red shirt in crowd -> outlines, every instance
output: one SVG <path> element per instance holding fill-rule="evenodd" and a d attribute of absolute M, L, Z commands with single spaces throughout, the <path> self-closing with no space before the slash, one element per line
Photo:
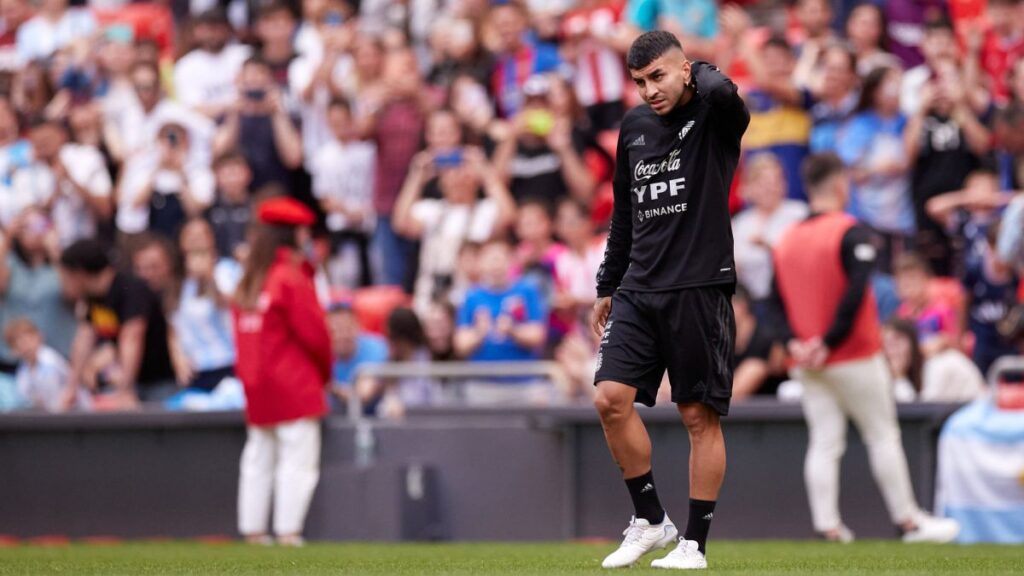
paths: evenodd
<path fill-rule="evenodd" d="M 1005 102 L 1009 99 L 1010 93 L 1007 76 L 1014 63 L 1024 54 L 1024 35 L 1018 35 L 1011 38 L 1003 38 L 990 30 L 985 36 L 980 55 L 980 65 L 991 79 L 993 96 L 1000 102 Z"/>
<path fill-rule="evenodd" d="M 244 386 L 247 400 L 247 420 L 251 425 L 266 426 L 305 418 L 320 417 L 327 412 L 324 388 L 331 375 L 331 347 L 325 314 L 318 301 L 313 280 L 313 269 L 306 263 L 297 263 L 295 253 L 288 249 L 281 249 L 267 276 L 256 310 L 243 310 L 236 306 L 233 310 L 237 347 L 237 373 Z"/>

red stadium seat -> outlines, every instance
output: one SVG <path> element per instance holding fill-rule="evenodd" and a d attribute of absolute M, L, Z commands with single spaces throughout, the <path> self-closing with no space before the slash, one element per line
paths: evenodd
<path fill-rule="evenodd" d="M 395 308 L 409 305 L 410 298 L 399 286 L 381 285 L 354 290 L 340 289 L 333 289 L 330 295 L 331 303 L 350 302 L 360 324 L 364 330 L 378 334 L 384 334 L 388 317 Z"/>
<path fill-rule="evenodd" d="M 128 4 L 114 9 L 98 9 L 92 11 L 101 28 L 105 28 L 114 24 L 130 25 L 134 33 L 135 40 L 146 39 L 155 41 L 163 57 L 172 57 L 174 48 L 174 26 L 173 17 L 169 8 L 165 5 L 153 3 Z"/>

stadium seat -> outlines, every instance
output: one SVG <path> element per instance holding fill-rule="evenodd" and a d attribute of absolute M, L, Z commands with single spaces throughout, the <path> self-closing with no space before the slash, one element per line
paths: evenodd
<path fill-rule="evenodd" d="M 335 289 L 330 292 L 330 302 L 350 302 L 358 320 L 364 330 L 378 334 L 384 334 L 388 316 L 395 308 L 408 305 L 410 299 L 399 286 L 379 285 L 354 290 L 342 289 Z"/>

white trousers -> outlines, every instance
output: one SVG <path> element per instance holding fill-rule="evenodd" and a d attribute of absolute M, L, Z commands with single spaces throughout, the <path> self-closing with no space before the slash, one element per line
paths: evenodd
<path fill-rule="evenodd" d="M 242 535 L 259 535 L 268 533 L 271 508 L 273 502 L 274 532 L 278 535 L 301 535 L 312 496 L 318 482 L 321 446 L 321 427 L 318 419 L 303 419 L 273 426 L 248 426 L 247 439 L 241 458 L 238 503 L 238 515 L 239 530 Z"/>
<path fill-rule="evenodd" d="M 897 418 L 891 377 L 881 354 L 869 358 L 831 365 L 821 370 L 799 370 L 793 375 L 804 384 L 802 405 L 809 432 L 809 441 L 804 472 L 814 527 L 819 532 L 835 529 L 842 525 L 839 509 L 839 480 L 840 462 L 846 448 L 847 418 L 852 420 L 866 445 L 873 476 L 882 494 L 891 519 L 896 524 L 912 519 L 919 514 L 910 479 Z"/>

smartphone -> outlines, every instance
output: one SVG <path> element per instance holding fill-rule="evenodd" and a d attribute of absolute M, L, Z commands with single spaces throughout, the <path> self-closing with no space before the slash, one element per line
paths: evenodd
<path fill-rule="evenodd" d="M 326 26 L 331 27 L 341 27 L 344 23 L 344 17 L 342 13 L 337 11 L 330 11 L 325 14 L 323 21 Z"/>
<path fill-rule="evenodd" d="M 526 126 L 529 132 L 540 137 L 545 137 L 550 134 L 554 126 L 555 119 L 553 115 L 550 111 L 542 109 L 532 109 L 524 112 Z"/>
<path fill-rule="evenodd" d="M 460 148 L 455 149 L 435 156 L 434 161 L 435 168 L 439 169 L 454 168 L 461 166 L 463 162 L 463 150 Z"/>
<path fill-rule="evenodd" d="M 266 90 L 262 89 L 249 89 L 244 92 L 244 95 L 247 100 L 255 102 L 260 102 L 264 100 L 266 95 Z"/>
<path fill-rule="evenodd" d="M 105 38 L 110 42 L 122 44 L 130 44 L 134 41 L 135 37 L 134 29 L 130 25 L 124 24 L 112 24 L 105 29 Z"/>

